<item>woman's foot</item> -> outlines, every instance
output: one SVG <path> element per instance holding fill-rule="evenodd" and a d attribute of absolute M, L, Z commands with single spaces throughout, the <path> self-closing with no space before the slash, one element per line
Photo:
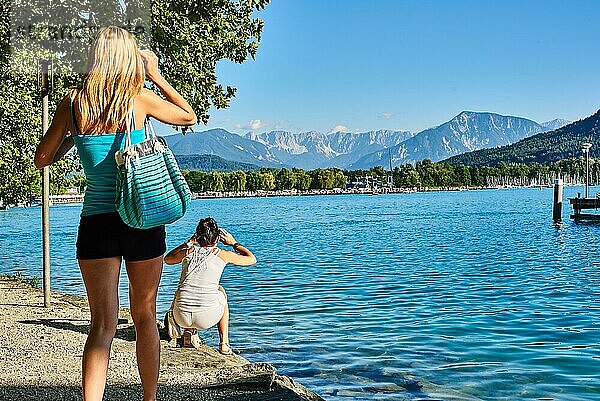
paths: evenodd
<path fill-rule="evenodd" d="M 233 355 L 233 352 L 231 347 L 229 343 L 227 342 L 221 342 L 219 348 L 219 352 L 224 355 Z"/>
<path fill-rule="evenodd" d="M 187 348 L 199 348 L 201 344 L 201 342 L 198 335 L 197 330 L 193 329 L 185 329 L 183 333 L 182 340 L 182 347 Z"/>

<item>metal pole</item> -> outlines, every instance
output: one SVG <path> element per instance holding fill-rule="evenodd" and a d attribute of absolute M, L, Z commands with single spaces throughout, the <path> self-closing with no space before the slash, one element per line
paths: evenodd
<path fill-rule="evenodd" d="M 49 166 L 45 166 L 42 171 L 42 234 L 43 248 L 43 279 L 44 307 L 50 307 L 50 241 L 49 218 L 49 182 L 50 178 L 49 173 Z M 50 62 L 47 60 L 41 60 L 41 82 L 42 110 L 42 135 L 44 135 L 48 129 L 48 99 L 50 90 L 49 81 L 49 66 Z"/>
<path fill-rule="evenodd" d="M 586 154 L 586 189 L 585 198 L 587 199 L 589 196 L 589 149 L 587 149 Z"/>
<path fill-rule="evenodd" d="M 553 221 L 561 221 L 562 211 L 563 184 L 563 179 L 555 179 L 554 188 L 553 216 Z"/>

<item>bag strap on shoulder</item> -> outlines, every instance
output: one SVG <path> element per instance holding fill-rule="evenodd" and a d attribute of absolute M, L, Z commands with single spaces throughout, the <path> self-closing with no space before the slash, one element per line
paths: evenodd
<path fill-rule="evenodd" d="M 134 100 L 132 100 L 132 104 L 131 109 L 126 116 L 126 126 L 125 143 L 124 147 L 126 148 L 130 146 L 131 146 L 131 131 L 135 130 L 135 123 Z"/>
<path fill-rule="evenodd" d="M 206 263 L 206 258 L 211 254 L 211 250 L 207 251 L 199 249 L 195 249 L 189 256 L 191 255 L 191 259 L 185 277 L 180 281 L 179 287 L 183 286 L 186 283 L 193 272 L 197 271 L 200 266 Z M 190 265 L 192 267 L 190 270 Z"/>
<path fill-rule="evenodd" d="M 149 115 L 145 120 L 145 124 L 146 138 L 148 139 L 156 137 L 156 135 L 152 124 Z"/>

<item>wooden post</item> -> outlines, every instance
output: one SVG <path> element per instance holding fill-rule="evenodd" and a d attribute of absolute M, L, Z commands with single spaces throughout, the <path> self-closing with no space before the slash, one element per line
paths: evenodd
<path fill-rule="evenodd" d="M 42 228 L 43 272 L 44 307 L 50 307 L 50 240 L 49 217 L 49 182 L 50 178 L 49 171 L 49 166 L 45 166 L 42 171 Z M 42 100 L 42 135 L 44 135 L 48 129 L 48 99 L 50 91 L 49 78 L 49 60 L 41 60 L 41 86 L 40 88 Z"/>
<path fill-rule="evenodd" d="M 554 188 L 553 216 L 553 221 L 561 221 L 562 211 L 563 186 L 563 179 L 555 179 Z"/>

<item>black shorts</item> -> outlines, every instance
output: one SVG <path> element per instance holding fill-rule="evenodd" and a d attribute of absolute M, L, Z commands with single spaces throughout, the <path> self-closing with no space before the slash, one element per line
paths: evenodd
<path fill-rule="evenodd" d="M 160 226 L 148 229 L 138 229 L 127 226 L 116 212 L 81 216 L 76 244 L 77 252 L 77 259 L 97 259 L 120 256 L 127 261 L 139 261 L 151 259 L 164 255 L 166 250 L 165 233 L 165 226 Z"/>

